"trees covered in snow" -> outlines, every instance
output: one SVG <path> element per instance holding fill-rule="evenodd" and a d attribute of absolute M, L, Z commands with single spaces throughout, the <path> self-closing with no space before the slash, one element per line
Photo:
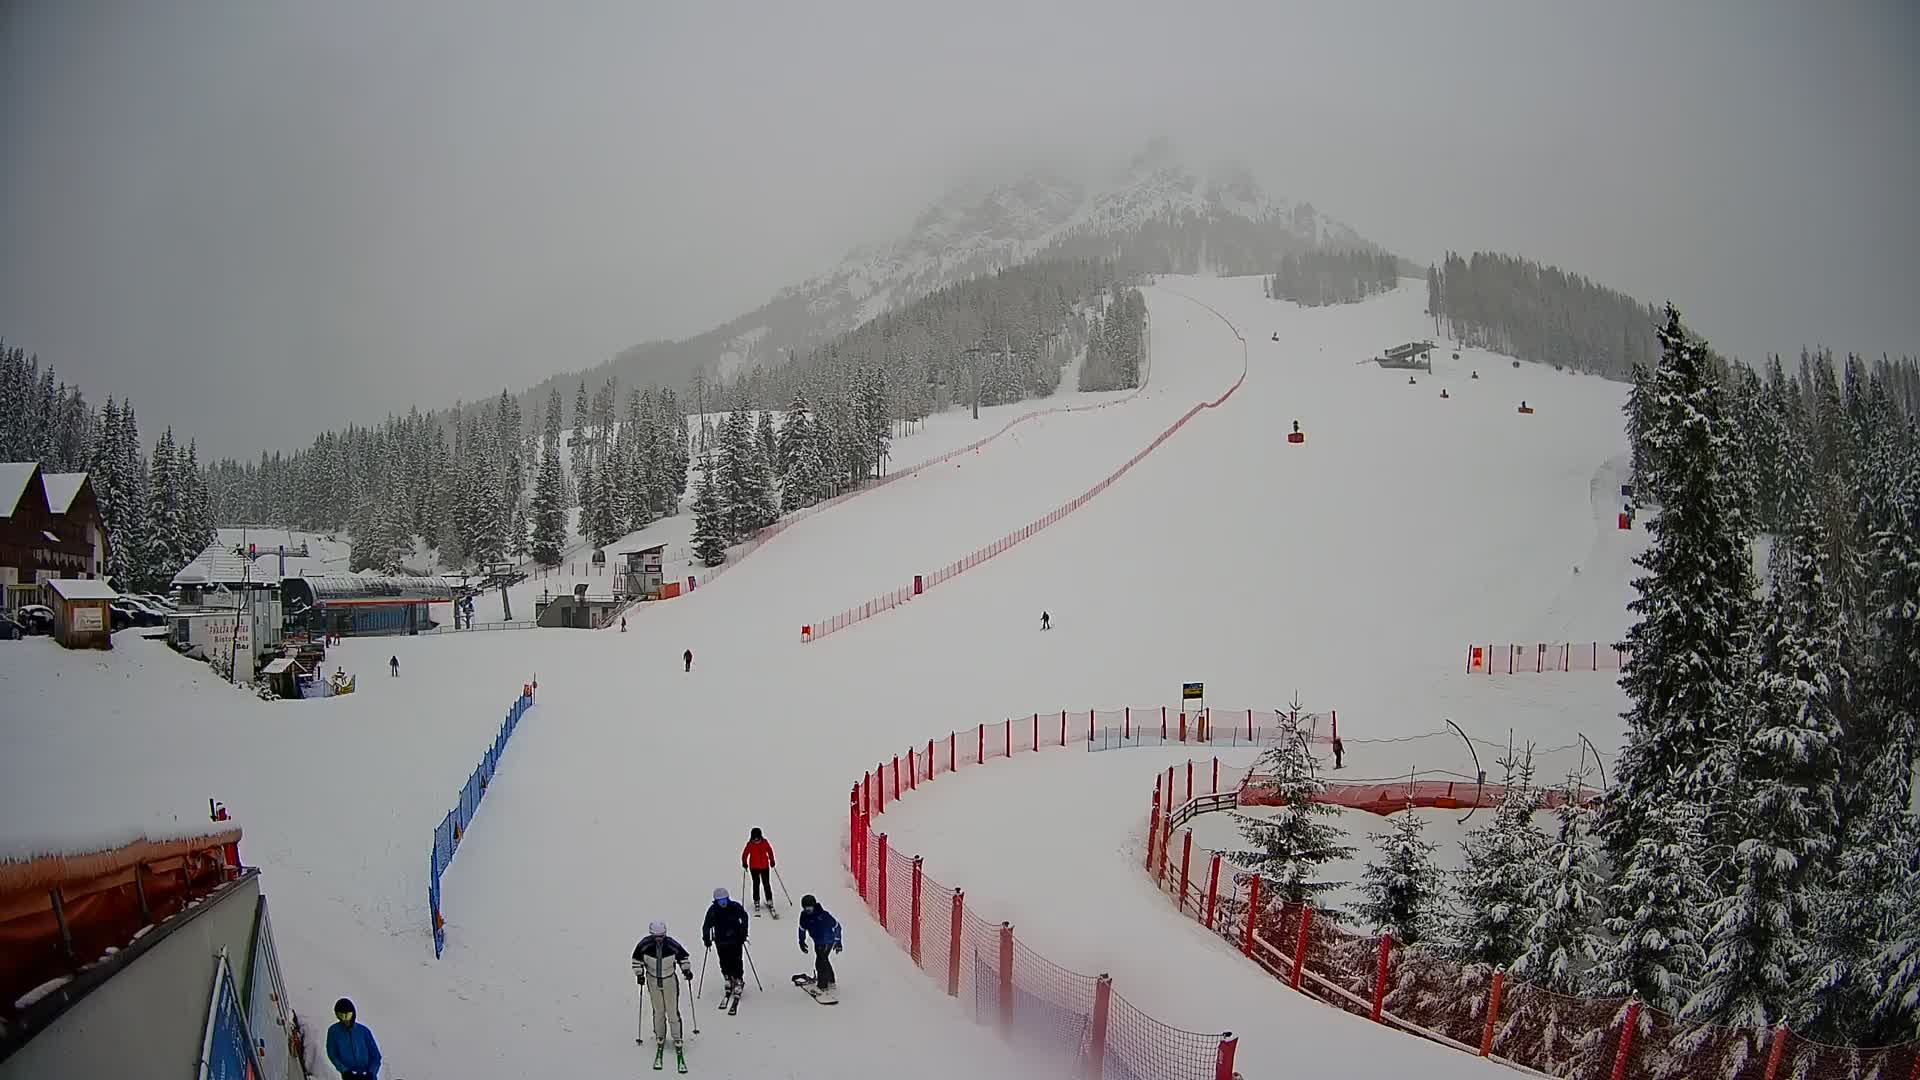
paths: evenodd
<path fill-rule="evenodd" d="M 1317 799 L 1326 789 L 1294 711 L 1280 713 L 1274 744 L 1260 756 L 1256 768 L 1282 803 L 1278 813 L 1264 817 L 1244 817 L 1239 824 L 1242 834 L 1254 847 L 1235 857 L 1242 864 L 1262 874 L 1273 889 L 1272 900 L 1293 903 L 1318 903 L 1317 895 L 1339 883 L 1318 879 L 1317 870 L 1322 864 L 1351 854 L 1352 848 L 1341 843 L 1341 831 L 1330 819 L 1338 816 L 1339 808 Z"/>
<path fill-rule="evenodd" d="M 1420 944 L 1433 932 L 1442 878 L 1433 858 L 1436 845 L 1424 839 L 1424 819 L 1410 810 L 1391 819 L 1389 829 L 1370 836 L 1379 856 L 1366 867 L 1360 888 L 1365 898 L 1354 910 L 1354 915 L 1377 930 L 1392 934 L 1396 942 L 1409 946 Z"/>
<path fill-rule="evenodd" d="M 1465 866 L 1456 874 L 1444 931 L 1446 949 L 1465 964 L 1508 968 L 1522 955 L 1533 919 L 1528 893 L 1542 875 L 1548 840 L 1531 822 L 1541 798 L 1533 780 L 1532 752 L 1528 750 L 1511 751 L 1500 761 L 1506 771 L 1503 790 L 1490 822 L 1471 831 L 1461 845 Z"/>
<path fill-rule="evenodd" d="M 1140 385 L 1146 350 L 1146 310 L 1144 298 L 1138 289 L 1123 289 L 1115 284 L 1101 313 L 1091 318 L 1078 387 L 1085 392 L 1132 388 Z"/>
<path fill-rule="evenodd" d="M 1635 996 L 1657 1010 L 1676 1015 L 1693 993 L 1705 964 L 1703 908 L 1712 894 L 1704 870 L 1704 839 L 1699 827 L 1699 806 L 1675 799 L 1655 807 L 1607 889 L 1603 926 L 1606 936 L 1587 984 L 1595 994 L 1608 997 Z M 1684 776 L 1676 769 L 1670 770 L 1665 791 L 1680 791 Z"/>
<path fill-rule="evenodd" d="M 1398 259 L 1390 254 L 1377 252 L 1316 250 L 1282 255 L 1276 272 L 1264 282 L 1269 298 L 1292 301 L 1307 306 L 1352 303 L 1397 287 L 1399 275 Z"/>

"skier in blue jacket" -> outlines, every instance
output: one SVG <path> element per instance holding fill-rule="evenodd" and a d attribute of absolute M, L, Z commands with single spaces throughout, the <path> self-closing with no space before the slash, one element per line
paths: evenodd
<path fill-rule="evenodd" d="M 841 924 L 822 906 L 811 893 L 802 897 L 798 934 L 799 951 L 808 952 L 808 937 L 813 939 L 816 965 L 815 986 L 822 993 L 831 992 L 835 986 L 835 974 L 830 959 L 830 953 L 842 951 Z"/>
<path fill-rule="evenodd" d="M 343 997 L 336 1002 L 335 1011 L 337 1022 L 327 1030 L 326 1049 L 329 1062 L 344 1080 L 377 1080 L 382 1059 L 381 1054 L 373 1035 L 367 1027 L 356 1022 L 356 1010 L 351 1000 Z"/>

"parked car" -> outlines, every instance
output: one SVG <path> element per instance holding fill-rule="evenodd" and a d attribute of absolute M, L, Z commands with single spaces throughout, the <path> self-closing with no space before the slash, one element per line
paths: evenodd
<path fill-rule="evenodd" d="M 45 605 L 31 604 L 21 606 L 15 613 L 15 617 L 27 634 L 52 634 L 54 627 L 54 614 L 51 608 Z"/>
<path fill-rule="evenodd" d="M 133 625 L 150 627 L 164 625 L 167 620 L 166 614 L 150 603 L 136 596 L 122 596 L 109 603 L 116 616 L 123 616 L 125 620 L 124 624 L 116 622 L 116 628 L 122 625 Z"/>
<path fill-rule="evenodd" d="M 14 619 L 10 613 L 0 610 L 0 640 L 18 640 L 24 636 L 24 630 Z"/>

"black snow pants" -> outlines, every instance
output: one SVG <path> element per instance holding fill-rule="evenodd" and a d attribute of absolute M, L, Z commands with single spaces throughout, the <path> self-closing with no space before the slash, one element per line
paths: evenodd
<path fill-rule="evenodd" d="M 757 907 L 761 902 L 762 892 L 764 888 L 766 901 L 770 906 L 774 899 L 774 893 L 770 881 L 770 869 L 750 869 L 753 901 Z"/>
<path fill-rule="evenodd" d="M 835 974 L 830 958 L 832 946 L 820 946 L 816 944 L 814 948 L 816 969 L 815 978 L 816 987 L 823 990 L 832 988 L 835 984 Z"/>
<path fill-rule="evenodd" d="M 745 943 L 744 940 L 734 942 L 716 941 L 715 946 L 718 953 L 721 972 L 727 980 L 738 980 L 744 978 L 743 952 Z"/>

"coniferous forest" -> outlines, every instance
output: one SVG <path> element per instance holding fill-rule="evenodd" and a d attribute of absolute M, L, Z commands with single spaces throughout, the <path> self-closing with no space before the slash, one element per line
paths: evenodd
<path fill-rule="evenodd" d="M 1398 259 L 1390 254 L 1354 251 L 1315 251 L 1283 256 L 1276 272 L 1264 283 L 1269 298 L 1292 301 L 1307 306 L 1356 302 L 1396 287 L 1399 279 Z"/>
<path fill-rule="evenodd" d="M 324 432 L 302 449 L 201 465 L 194 442 L 181 446 L 168 430 L 143 454 L 132 404 L 110 400 L 98 410 L 18 346 L 0 352 L 0 460 L 39 460 L 51 470 L 91 471 L 114 548 L 110 570 L 116 579 L 158 590 L 211 540 L 215 524 L 244 523 L 350 534 L 353 568 L 398 572 L 424 543 L 448 569 L 527 559 L 557 563 L 569 541 L 569 525 L 595 548 L 679 510 L 691 485 L 695 496 L 697 544 L 711 559 L 782 515 L 841 493 L 887 471 L 893 435 L 944 408 L 1008 403 L 1056 392 L 1066 366 L 1083 356 L 1082 390 L 1138 386 L 1144 352 L 1145 301 L 1121 284 L 1112 265 L 1089 259 L 1034 262 L 943 289 L 774 368 L 756 368 L 725 386 L 697 378 L 684 397 L 671 388 L 579 383 L 569 410 L 557 390 L 532 411 L 506 390 L 490 402 L 388 416 L 382 423 Z"/>

